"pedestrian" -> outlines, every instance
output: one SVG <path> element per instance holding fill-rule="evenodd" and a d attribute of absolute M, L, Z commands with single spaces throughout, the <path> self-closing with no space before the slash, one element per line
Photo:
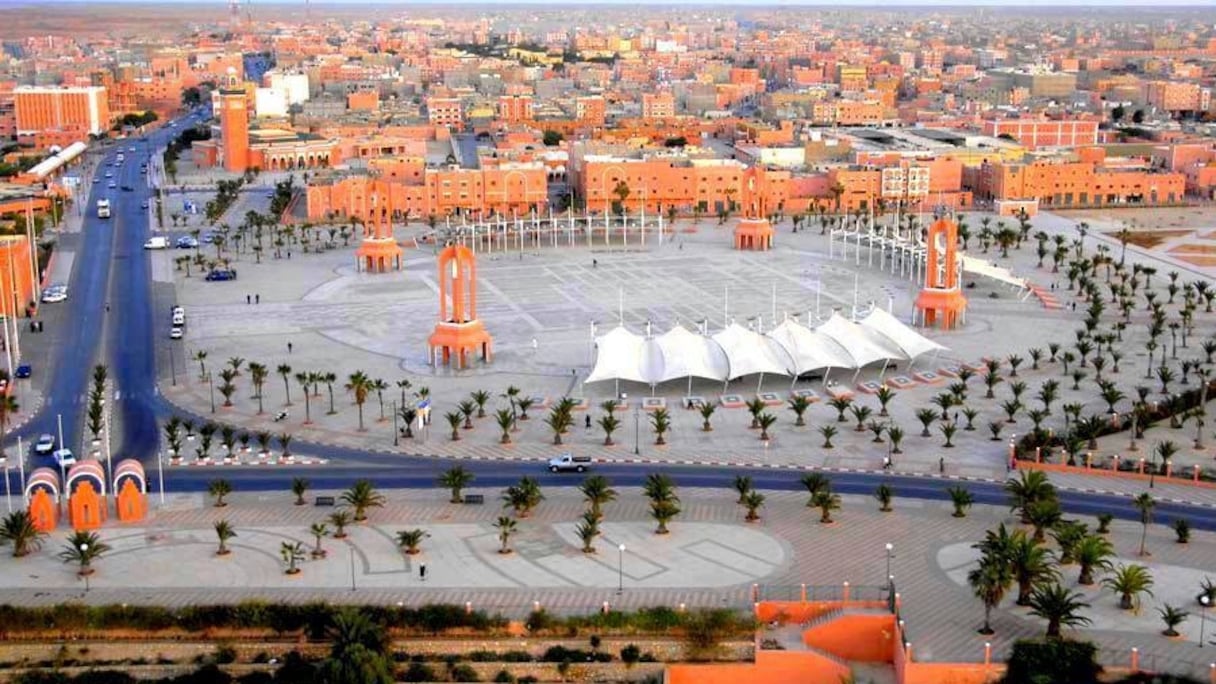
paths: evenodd
<path fill-rule="evenodd" d="M 260 293 L 256 294 L 255 295 L 255 303 L 260 304 Z"/>
<path fill-rule="evenodd" d="M 889 470 L 891 466 L 891 460 L 889 456 L 884 456 L 883 461 L 883 465 L 882 467 L 884 471 Z"/>
<path fill-rule="evenodd" d="M 420 580 L 425 582 L 426 578 L 427 569 L 425 563 L 421 563 L 419 566 Z"/>
<path fill-rule="evenodd" d="M 596 268 L 598 265 L 598 261 L 597 259 L 593 259 L 593 268 Z"/>
<path fill-rule="evenodd" d="M 585 427 L 586 429 L 590 429 L 592 425 L 592 420 L 590 415 L 586 415 L 585 418 Z"/>
<path fill-rule="evenodd" d="M 252 298 L 250 294 L 247 294 L 246 297 L 247 305 L 251 304 L 251 300 Z"/>
<path fill-rule="evenodd" d="M 940 474 L 944 474 L 944 457 L 939 457 L 939 472 Z"/>
<path fill-rule="evenodd" d="M 291 354 L 293 349 L 293 345 L 291 341 L 287 342 L 287 349 L 289 353 L 290 354 Z"/>

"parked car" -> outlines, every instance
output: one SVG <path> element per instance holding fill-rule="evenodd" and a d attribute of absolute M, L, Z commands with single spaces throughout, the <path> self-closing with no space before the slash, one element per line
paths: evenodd
<path fill-rule="evenodd" d="M 206 275 L 205 280 L 210 281 L 225 281 L 234 280 L 238 277 L 236 271 L 232 269 L 217 269 L 211 271 Z"/>
<path fill-rule="evenodd" d="M 182 339 L 184 332 L 183 328 L 179 326 L 175 325 L 171 329 L 169 334 L 170 338 L 175 340 Z"/>
<path fill-rule="evenodd" d="M 144 244 L 144 249 L 151 250 L 156 250 L 168 248 L 168 238 L 161 236 L 155 236 L 148 239 Z"/>
<path fill-rule="evenodd" d="M 129 192 L 133 191 L 133 187 L 128 185 L 124 185 L 120 188 L 124 191 Z"/>
<path fill-rule="evenodd" d="M 175 246 L 180 249 L 191 248 L 197 248 L 199 245 L 199 241 L 191 235 L 179 237 L 176 241 Z"/>
<path fill-rule="evenodd" d="M 117 186 L 116 182 L 110 181 L 112 182 L 108 183 L 108 188 L 111 189 L 115 189 Z"/>
<path fill-rule="evenodd" d="M 32 365 L 27 363 L 23 363 L 18 365 L 14 373 L 17 378 L 30 378 L 32 374 Z"/>
<path fill-rule="evenodd" d="M 67 289 L 65 287 L 60 289 L 50 288 L 43 291 L 42 300 L 45 303 L 56 303 L 65 301 L 67 298 Z"/>
<path fill-rule="evenodd" d="M 42 434 L 40 436 L 35 444 L 34 449 L 35 454 L 40 455 L 46 455 L 51 453 L 55 450 L 56 441 L 54 436 L 50 434 Z"/>
<path fill-rule="evenodd" d="M 568 471 L 572 470 L 581 473 L 586 471 L 590 466 L 592 461 L 590 456 L 583 455 L 575 456 L 570 453 L 566 453 L 549 460 L 548 467 L 551 472 L 555 472 Z"/>

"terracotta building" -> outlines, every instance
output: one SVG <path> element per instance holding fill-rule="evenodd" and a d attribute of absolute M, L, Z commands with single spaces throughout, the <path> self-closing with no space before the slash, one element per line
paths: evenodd
<path fill-rule="evenodd" d="M 104 134 L 109 128 L 111 117 L 105 88 L 93 86 L 79 87 L 46 87 L 23 86 L 13 89 L 17 136 L 31 136 L 42 131 L 63 129 L 83 131 L 83 136 Z"/>
<path fill-rule="evenodd" d="M 1119 168 L 1106 166 L 1099 149 L 1097 155 L 1083 155 L 1080 160 L 1041 161 L 1030 163 L 984 163 L 975 174 L 975 192 L 978 197 L 996 200 L 1021 200 L 1036 199 L 1044 207 L 1094 206 L 1130 203 L 1159 204 L 1181 202 L 1185 191 L 1185 177 L 1182 173 L 1158 171 L 1140 168 Z"/>
<path fill-rule="evenodd" d="M 1043 147 L 1073 147 L 1097 144 L 1098 122 L 1081 120 L 1033 120 L 1008 119 L 1004 120 L 988 120 L 983 123 L 982 130 L 984 135 L 994 137 L 1009 136 L 1028 149 L 1037 149 Z"/>

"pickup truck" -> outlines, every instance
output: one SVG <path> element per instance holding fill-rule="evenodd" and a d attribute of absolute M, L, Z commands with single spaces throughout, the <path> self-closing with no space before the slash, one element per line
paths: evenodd
<path fill-rule="evenodd" d="M 591 466 L 592 460 L 590 456 L 576 456 L 569 453 L 566 453 L 549 460 L 548 465 L 549 470 L 555 473 L 565 471 L 575 471 L 580 473 L 584 472 Z"/>

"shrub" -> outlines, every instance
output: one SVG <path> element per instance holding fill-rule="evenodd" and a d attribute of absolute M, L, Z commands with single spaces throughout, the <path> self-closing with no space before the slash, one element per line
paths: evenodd
<path fill-rule="evenodd" d="M 515 684 L 516 680 L 514 676 L 511 673 L 504 669 L 497 673 L 492 681 L 494 682 L 506 684 Z"/>
<path fill-rule="evenodd" d="M 1091 642 L 1054 639 L 1037 640 L 1019 640 L 1014 643 L 1008 662 L 1007 674 L 1003 681 L 1007 684 L 1034 684 L 1038 682 L 1067 682 L 1071 684 L 1096 684 L 1101 667 L 1096 661 L 1096 646 Z"/>
<path fill-rule="evenodd" d="M 435 681 L 437 678 L 435 671 L 429 666 L 424 663 L 418 662 L 412 662 L 400 678 L 405 682 L 426 682 Z"/>
<path fill-rule="evenodd" d="M 634 644 L 628 644 L 620 650 L 620 660 L 625 663 L 628 668 L 640 661 L 641 653 L 639 647 Z"/>
<path fill-rule="evenodd" d="M 219 664 L 229 664 L 235 662 L 237 658 L 237 653 L 235 648 L 230 644 L 222 644 L 218 646 L 214 655 L 215 662 Z"/>
<path fill-rule="evenodd" d="M 572 662 L 610 662 L 612 658 L 611 654 L 585 651 L 578 649 L 570 649 L 560 645 L 556 645 L 547 649 L 540 659 L 543 662 L 555 662 L 560 663 L 565 661 Z"/>
<path fill-rule="evenodd" d="M 452 667 L 450 671 L 450 677 L 453 682 L 477 682 L 481 681 L 476 670 L 467 663 L 461 663 Z"/>

